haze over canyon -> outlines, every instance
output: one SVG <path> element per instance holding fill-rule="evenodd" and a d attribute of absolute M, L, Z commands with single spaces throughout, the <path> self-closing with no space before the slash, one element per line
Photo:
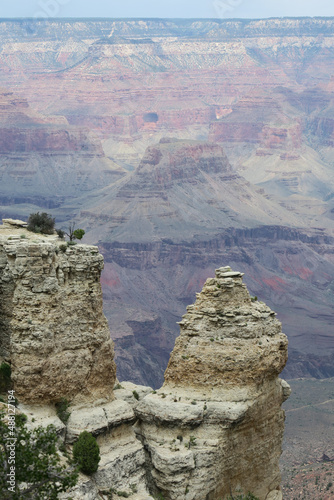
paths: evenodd
<path fill-rule="evenodd" d="M 0 215 L 26 219 L 31 212 L 46 211 L 55 215 L 58 227 L 66 228 L 71 219 L 86 231 L 84 242 L 98 245 L 106 263 L 102 276 L 105 312 L 115 344 L 118 378 L 159 387 L 179 330 L 176 323 L 216 268 L 226 265 L 244 272 L 248 290 L 275 310 L 289 339 L 289 360 L 284 373 L 285 378 L 306 377 L 324 378 L 334 375 L 333 289 L 334 264 L 333 235 L 334 203 L 334 18 L 288 18 L 260 20 L 1 20 L 0 25 Z"/>

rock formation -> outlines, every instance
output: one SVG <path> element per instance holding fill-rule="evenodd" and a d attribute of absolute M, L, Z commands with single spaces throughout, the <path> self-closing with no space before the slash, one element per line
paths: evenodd
<path fill-rule="evenodd" d="M 81 475 L 78 486 L 61 497 L 85 500 L 96 500 L 112 494 L 113 499 L 130 496 L 136 500 L 149 500 L 161 492 L 166 500 L 219 500 L 240 490 L 253 492 L 262 500 L 281 500 L 279 461 L 284 424 L 284 413 L 280 406 L 289 394 L 289 386 L 277 378 L 287 361 L 287 340 L 275 315 L 265 304 L 251 297 L 242 281 L 242 274 L 227 268 L 218 268 L 215 278 L 207 280 L 203 289 L 180 323 L 181 335 L 177 340 L 166 372 L 164 386 L 157 393 L 149 388 L 116 381 L 112 345 L 106 320 L 102 312 L 101 287 L 99 281 L 103 260 L 96 247 L 82 245 L 66 246 L 55 236 L 45 236 L 28 233 L 23 222 L 8 220 L 0 228 L 0 282 L 1 286 L 0 333 L 0 359 L 11 363 L 14 386 L 21 410 L 27 415 L 31 426 L 54 424 L 61 439 L 69 449 L 83 430 L 90 431 L 97 439 L 102 454 L 99 469 L 91 478 Z M 62 396 L 70 401 L 70 419 L 64 424 L 57 416 L 55 404 Z"/>
<path fill-rule="evenodd" d="M 285 206 L 278 206 L 275 198 L 245 181 L 232 167 L 221 145 L 206 142 L 164 138 L 157 144 L 148 148 L 137 169 L 116 184 L 99 192 L 93 201 L 87 204 L 80 214 L 80 225 L 86 229 L 86 239 L 92 243 L 99 241 L 99 248 L 105 259 L 105 268 L 102 276 L 105 310 L 114 340 L 119 379 L 159 387 L 178 331 L 176 324 L 186 305 L 193 302 L 196 293 L 221 262 L 228 262 L 235 268 L 245 273 L 248 286 L 253 294 L 265 299 L 284 321 L 291 346 L 306 354 L 321 356 L 320 366 L 331 366 L 328 349 L 334 349 L 332 302 L 326 290 L 333 286 L 334 267 L 332 259 L 333 237 L 322 229 L 309 228 L 309 220 L 291 211 Z M 319 360 L 310 363 L 304 355 L 304 364 L 298 362 L 298 376 L 319 376 Z M 297 373 L 293 362 L 289 364 L 289 375 Z M 268 169 L 274 158 L 267 156 Z M 321 371 L 327 377 L 327 368 Z"/>
<path fill-rule="evenodd" d="M 295 356 L 289 356 L 288 376 L 326 376 L 334 374 L 331 356 L 334 352 L 332 288 L 334 272 L 333 257 L 334 178 L 332 174 L 334 134 L 333 107 L 334 42 L 332 18 L 252 20 L 76 20 L 0 20 L 0 130 L 0 210 L 4 217 L 23 217 L 32 206 L 45 207 L 65 226 L 67 218 L 76 218 L 85 229 L 89 243 L 98 244 L 106 263 L 102 280 L 106 313 L 111 325 L 120 379 L 128 376 L 144 384 L 160 385 L 177 332 L 176 321 L 186 304 L 193 302 L 195 292 L 223 261 L 246 274 L 248 287 L 267 301 L 283 321 Z M 214 143 L 223 148 L 232 168 L 215 190 L 216 179 L 204 169 L 202 181 L 193 165 L 180 163 L 168 176 L 150 179 L 157 181 L 141 200 L 138 194 L 150 175 L 144 176 L 145 150 L 168 149 L 168 144 L 156 146 L 163 137 Z M 247 192 L 235 176 L 236 172 L 258 187 Z M 157 167 L 157 175 L 167 163 L 164 157 Z M 210 176 L 210 187 L 202 184 L 203 176 Z M 196 205 L 185 212 L 185 199 Z M 287 217 L 272 217 L 285 210 Z M 141 164 L 139 176 L 131 172 Z"/>
<path fill-rule="evenodd" d="M 100 274 L 103 267 L 103 258 L 96 247 L 81 245 L 67 247 L 58 237 L 44 237 L 30 232 L 23 228 L 16 228 L 9 220 L 0 230 L 0 284 L 1 302 L 5 312 L 1 311 L 0 356 L 11 361 L 13 379 L 15 384 L 17 397 L 21 403 L 54 403 L 63 397 L 77 402 L 98 400 L 102 397 L 108 401 L 113 399 L 112 390 L 116 374 L 116 368 L 113 359 L 113 345 L 111 340 L 107 321 L 102 312 L 102 296 L 100 284 Z"/>
<path fill-rule="evenodd" d="M 281 331 L 281 325 L 271 310 L 263 303 L 251 298 L 242 280 L 242 274 L 227 268 L 217 269 L 215 278 L 207 280 L 194 305 L 187 307 L 187 313 L 180 322 L 181 334 L 177 340 L 166 371 L 164 386 L 155 394 L 146 396 L 135 410 L 139 420 L 140 433 L 152 464 L 151 473 L 154 484 L 171 500 L 184 499 L 198 499 L 217 500 L 240 490 L 252 492 L 261 499 L 281 499 L 279 464 L 284 426 L 284 413 L 281 409 L 281 403 L 289 396 L 289 386 L 277 377 L 287 361 L 287 338 Z"/>
<path fill-rule="evenodd" d="M 13 204 L 33 204 L 39 207 L 54 208 L 63 204 L 68 200 L 104 186 L 117 180 L 124 174 L 123 169 L 105 157 L 101 144 L 98 138 L 87 129 L 80 127 L 71 127 L 64 117 L 50 116 L 43 116 L 30 108 L 26 99 L 20 99 L 12 92 L 0 88 L 0 204 L 9 206 Z"/>

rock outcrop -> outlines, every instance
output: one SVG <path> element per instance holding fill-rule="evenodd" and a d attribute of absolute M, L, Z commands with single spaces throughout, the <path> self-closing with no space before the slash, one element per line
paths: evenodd
<path fill-rule="evenodd" d="M 72 200 L 74 196 L 81 196 L 83 192 L 88 193 L 93 190 L 114 182 L 124 174 L 123 169 L 105 157 L 100 140 L 86 128 L 70 126 L 65 118 L 60 116 L 43 116 L 31 109 L 25 99 L 20 99 L 12 92 L 0 88 L 0 205 L 23 204 L 33 204 L 40 207 L 51 208 L 59 207 L 67 200 Z"/>
<path fill-rule="evenodd" d="M 216 277 L 206 281 L 203 289 L 180 323 L 181 335 L 177 340 L 165 374 L 165 383 L 159 391 L 125 382 L 116 381 L 113 348 L 106 319 L 103 314 L 100 279 L 103 260 L 96 247 L 83 245 L 67 246 L 55 236 L 45 236 L 29 233 L 21 221 L 8 220 L 0 228 L 0 282 L 1 302 L 0 359 L 11 363 L 14 388 L 22 410 L 28 417 L 29 426 L 54 425 L 62 442 L 69 450 L 82 431 L 93 433 L 100 447 L 101 457 L 98 471 L 91 477 L 81 475 L 77 486 L 61 497 L 85 500 L 130 496 L 136 500 L 151 500 L 161 493 L 166 500 L 218 500 L 238 491 L 251 491 L 262 500 L 281 500 L 279 462 L 284 426 L 284 413 L 280 406 L 290 393 L 289 385 L 277 377 L 287 361 L 287 338 L 281 331 L 281 325 L 270 308 L 250 296 L 239 272 L 233 272 L 229 267 L 217 269 Z M 54 404 L 62 398 L 69 399 L 69 421 L 61 421 Z"/>
<path fill-rule="evenodd" d="M 207 280 L 194 305 L 187 307 L 188 311 L 180 323 L 181 334 L 176 341 L 165 375 L 165 383 L 157 393 L 146 396 L 135 409 L 139 422 L 139 432 L 151 461 L 151 478 L 154 484 L 169 499 L 218 500 L 238 491 L 251 491 L 261 499 L 281 499 L 279 464 L 284 426 L 284 413 L 280 406 L 290 393 L 288 384 L 278 378 L 287 360 L 287 338 L 281 331 L 281 325 L 269 307 L 251 297 L 242 281 L 242 274 L 227 268 L 217 269 L 215 278 Z"/>
<path fill-rule="evenodd" d="M 21 403 L 54 403 L 63 397 L 76 402 L 91 401 L 103 398 L 109 401 L 113 399 L 112 390 L 116 374 L 116 368 L 113 359 L 113 345 L 111 340 L 107 321 L 102 312 L 102 296 L 100 282 L 100 276 L 103 265 L 103 258 L 96 247 L 83 245 L 67 246 L 58 237 L 37 235 L 28 231 L 24 228 L 16 228 L 10 221 L 0 228 L 0 291 L 1 295 L 0 356 L 11 361 L 13 378 L 17 397 Z"/>

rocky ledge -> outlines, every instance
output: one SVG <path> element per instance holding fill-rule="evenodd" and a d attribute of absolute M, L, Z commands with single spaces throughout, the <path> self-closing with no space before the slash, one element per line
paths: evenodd
<path fill-rule="evenodd" d="M 13 381 L 20 408 L 28 417 L 29 426 L 53 424 L 68 452 L 82 431 L 87 431 L 96 437 L 100 447 L 101 457 L 98 471 L 90 477 L 81 475 L 78 486 L 61 497 L 85 500 L 96 500 L 102 498 L 118 498 L 126 495 L 138 500 L 161 498 L 168 500 L 218 500 L 240 491 L 251 491 L 261 500 L 281 500 L 279 462 L 284 426 L 284 412 L 280 406 L 290 393 L 289 385 L 277 377 L 287 361 L 287 340 L 275 315 L 266 305 L 251 297 L 242 281 L 242 274 L 227 267 L 218 269 L 215 277 L 206 281 L 203 289 L 180 323 L 181 333 L 176 341 L 165 376 L 165 383 L 159 391 L 116 380 L 113 352 L 107 322 L 103 314 L 100 278 L 103 260 L 96 247 L 81 245 L 67 246 L 55 236 L 46 237 L 29 233 L 22 222 L 8 220 L 0 228 L 0 363 L 4 360 L 11 364 Z M 65 424 L 58 418 L 55 405 L 63 397 L 70 402 L 70 417 Z"/>

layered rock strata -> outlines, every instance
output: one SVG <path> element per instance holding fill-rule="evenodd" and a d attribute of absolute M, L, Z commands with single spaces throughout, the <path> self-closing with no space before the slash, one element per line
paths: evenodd
<path fill-rule="evenodd" d="M 150 471 L 152 484 L 168 499 L 218 500 L 240 491 L 251 491 L 262 500 L 281 500 L 279 462 L 284 426 L 284 413 L 280 406 L 289 394 L 289 386 L 278 378 L 287 360 L 287 338 L 281 331 L 281 325 L 269 307 L 251 297 L 242 281 L 242 274 L 227 268 L 220 268 L 213 279 L 207 280 L 194 305 L 187 307 L 188 311 L 180 323 L 181 334 L 176 341 L 165 375 L 165 383 L 157 393 L 146 396 L 139 404 L 135 410 L 140 423 L 137 431 L 146 447 L 151 467 Z"/>
<path fill-rule="evenodd" d="M 0 290 L 1 294 L 0 323 L 0 359 L 11 363 L 14 386 L 21 410 L 28 416 L 28 426 L 54 425 L 63 444 L 69 451 L 81 432 L 87 431 L 96 437 L 100 447 L 101 459 L 98 471 L 90 477 L 81 474 L 77 486 L 60 497 L 84 500 L 130 497 L 136 500 L 151 500 L 162 495 L 167 500 L 218 500 L 240 491 L 252 491 L 261 500 L 281 500 L 279 462 L 285 415 L 280 406 L 290 393 L 289 386 L 277 377 L 287 361 L 287 340 L 274 313 L 263 303 L 251 298 L 242 280 L 242 274 L 227 268 L 219 268 L 214 279 L 208 279 L 203 289 L 180 323 L 181 335 L 177 340 L 166 371 L 164 386 L 157 393 L 150 388 L 116 380 L 112 345 L 107 322 L 103 314 L 100 279 L 103 260 L 96 247 L 83 245 L 67 246 L 55 237 L 30 234 L 21 221 L 7 220 L 0 228 Z M 60 420 L 55 404 L 61 398 L 69 399 L 69 419 L 65 423 Z"/>
<path fill-rule="evenodd" d="M 102 310 L 102 295 L 100 283 L 100 276 L 103 265 L 103 258 L 94 246 L 79 245 L 67 247 L 57 236 L 42 236 L 31 233 L 23 227 L 18 228 L 9 221 L 0 228 L 0 284 L 1 304 L 0 343 L 1 347 L 0 356 L 11 362 L 13 380 L 17 398 L 23 403 L 54 403 L 62 398 L 66 398 L 76 403 L 103 399 L 109 401 L 113 400 L 112 388 L 116 377 L 116 369 L 113 357 L 114 352 L 107 321 Z"/>

